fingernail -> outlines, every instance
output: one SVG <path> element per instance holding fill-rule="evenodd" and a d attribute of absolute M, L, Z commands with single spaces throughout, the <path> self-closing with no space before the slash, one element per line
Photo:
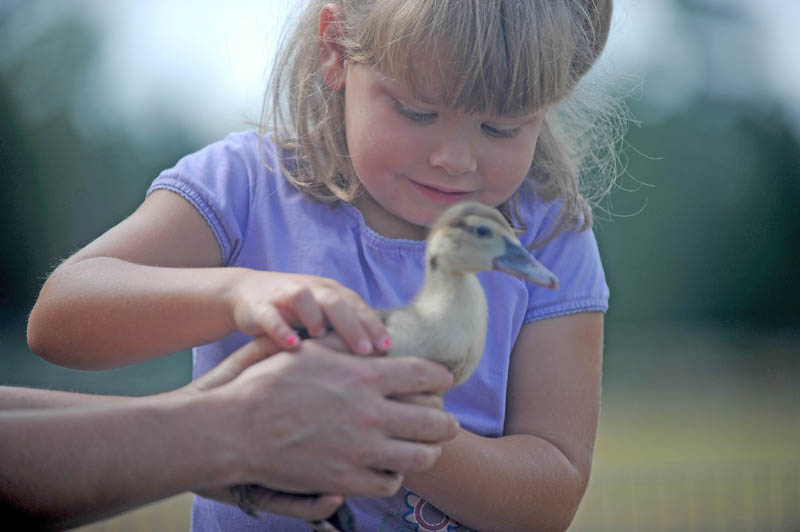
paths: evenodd
<path fill-rule="evenodd" d="M 291 335 L 287 335 L 285 339 L 285 343 L 289 346 L 294 346 L 299 340 L 299 338 L 294 334 L 289 334 Z"/>
<path fill-rule="evenodd" d="M 391 346 L 391 341 L 386 335 L 379 340 L 379 344 L 385 349 L 389 349 Z"/>
<path fill-rule="evenodd" d="M 371 343 L 367 340 L 362 339 L 358 342 L 357 351 L 358 353 L 363 354 L 367 354 L 371 352 L 372 351 L 372 347 Z"/>
<path fill-rule="evenodd" d="M 322 495 L 319 502 L 324 505 L 341 505 L 344 501 L 344 497 L 339 495 Z"/>

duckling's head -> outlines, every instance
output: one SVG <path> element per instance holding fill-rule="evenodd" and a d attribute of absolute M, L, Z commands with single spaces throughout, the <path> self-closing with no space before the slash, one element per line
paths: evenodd
<path fill-rule="evenodd" d="M 442 214 L 431 227 L 427 241 L 426 259 L 428 270 L 452 273 L 475 273 L 488 270 L 499 270 L 549 288 L 557 288 L 558 281 L 556 276 L 532 257 L 519 241 L 510 225 L 498 210 L 477 202 L 461 202 L 451 207 Z"/>

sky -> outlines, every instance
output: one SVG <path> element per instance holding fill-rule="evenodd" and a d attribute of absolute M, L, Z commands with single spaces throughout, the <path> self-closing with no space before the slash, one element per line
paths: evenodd
<path fill-rule="evenodd" d="M 124 120 L 143 136 L 150 135 L 165 117 L 186 124 L 199 140 L 212 141 L 230 131 L 250 128 L 258 119 L 269 65 L 275 52 L 277 38 L 290 13 L 296 12 L 296 2 L 284 0 L 169 0 L 72 0 L 27 4 L 10 0 L 0 0 L 0 7 L 27 10 L 6 41 L 17 45 L 45 30 L 57 17 L 74 16 L 84 17 L 98 32 L 101 42 L 100 52 L 91 62 L 73 108 L 76 120 L 87 134 L 100 134 L 111 124 Z M 676 0 L 617 0 L 608 47 L 593 74 L 634 91 L 655 110 L 651 119 L 670 114 L 700 89 L 723 98 L 776 101 L 800 128 L 800 17 L 800 3 L 796 0 L 694 0 L 698 13 L 687 19 L 675 8 Z M 709 14 L 722 13 L 723 24 L 706 25 Z"/>

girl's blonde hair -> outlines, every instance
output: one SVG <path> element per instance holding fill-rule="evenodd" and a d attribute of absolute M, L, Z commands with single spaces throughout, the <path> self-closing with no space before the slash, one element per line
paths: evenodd
<path fill-rule="evenodd" d="M 339 46 L 347 60 L 372 65 L 412 90 L 423 85 L 425 71 L 415 69 L 415 64 L 433 64 L 445 81 L 443 100 L 446 105 L 469 112 L 492 111 L 499 114 L 516 114 L 560 103 L 545 117 L 529 175 L 521 188 L 532 187 L 543 201 L 562 200 L 561 214 L 547 240 L 583 219 L 582 229 L 592 225 L 591 205 L 580 185 L 581 172 L 595 173 L 614 167 L 616 136 L 605 134 L 583 104 L 567 97 L 600 55 L 607 39 L 613 0 L 337 0 L 344 15 L 334 21 Z M 285 39 L 275 63 L 262 117 L 261 133 L 273 132 L 279 147 L 293 155 L 287 174 L 294 186 L 315 199 L 326 201 L 352 201 L 362 189 L 349 158 L 344 129 L 344 91 L 328 89 L 320 72 L 318 31 L 320 9 L 332 0 L 309 0 L 292 33 Z M 525 228 L 517 209 L 519 190 L 500 209 L 510 222 Z"/>

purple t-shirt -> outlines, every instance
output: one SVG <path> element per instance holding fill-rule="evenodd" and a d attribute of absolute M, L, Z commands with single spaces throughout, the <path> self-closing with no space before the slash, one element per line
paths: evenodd
<path fill-rule="evenodd" d="M 224 265 L 264 270 L 311 274 L 331 278 L 357 292 L 372 307 L 386 310 L 407 304 L 421 286 L 424 272 L 424 241 L 385 238 L 366 226 L 359 210 L 347 203 L 330 205 L 310 200 L 291 185 L 283 174 L 275 145 L 252 132 L 236 133 L 180 160 L 175 167 L 161 173 L 147 192 L 166 188 L 189 200 L 207 221 L 221 248 Z M 561 286 L 553 292 L 499 272 L 483 272 L 478 275 L 487 297 L 489 320 L 484 356 L 469 380 L 445 394 L 445 408 L 456 416 L 463 428 L 489 438 L 503 435 L 510 354 L 523 323 L 582 311 L 606 311 L 609 295 L 593 231 L 566 231 L 534 252 L 535 257 L 558 276 Z M 362 531 L 465 530 L 412 492 L 403 489 L 392 498 L 348 498 Z M 300 520 L 271 515 L 261 522 L 249 517 L 235 507 L 196 497 L 191 520 L 194 532 L 232 530 L 308 531 L 308 526 Z M 542 203 L 533 196 L 519 206 L 529 229 L 519 238 L 525 246 L 547 232 L 559 209 L 558 202 Z M 239 332 L 193 350 L 194 377 L 206 372 L 250 338 Z"/>

